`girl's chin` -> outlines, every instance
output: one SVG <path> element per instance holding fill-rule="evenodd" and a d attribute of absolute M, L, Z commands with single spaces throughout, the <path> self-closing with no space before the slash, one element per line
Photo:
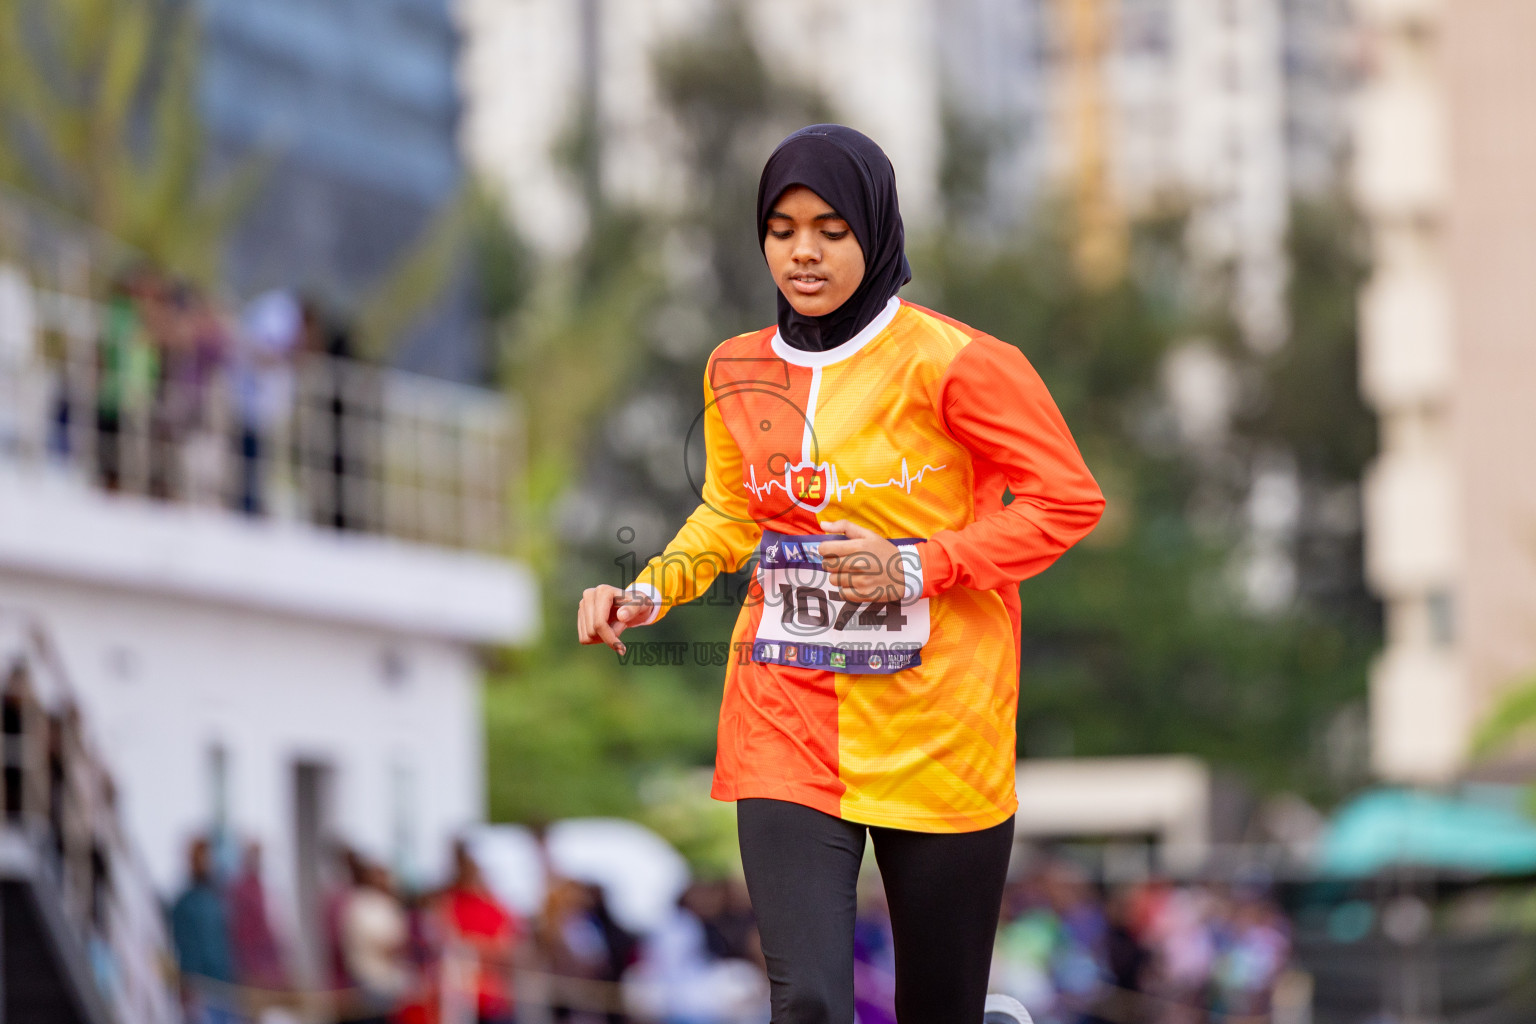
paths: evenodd
<path fill-rule="evenodd" d="M 785 293 L 785 297 L 793 309 L 802 316 L 812 317 L 823 316 L 835 311 L 840 306 L 842 302 L 833 302 L 821 295 L 813 296 L 804 296 L 792 293 Z"/>

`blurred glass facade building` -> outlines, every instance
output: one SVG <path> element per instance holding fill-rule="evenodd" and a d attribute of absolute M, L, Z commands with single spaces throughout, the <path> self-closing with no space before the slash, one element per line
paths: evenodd
<path fill-rule="evenodd" d="M 455 75 L 460 47 L 448 0 L 263 0 L 197 0 L 203 28 L 200 104 L 214 163 L 227 167 L 252 158 L 272 160 L 260 193 L 232 245 L 227 266 L 231 286 L 247 296 L 269 287 L 301 286 L 342 310 L 352 309 L 409 250 L 465 182 L 458 141 L 460 104 Z M 467 275 L 461 277 L 398 352 L 395 360 L 406 368 L 462 380 L 482 379 L 486 372 Z"/>

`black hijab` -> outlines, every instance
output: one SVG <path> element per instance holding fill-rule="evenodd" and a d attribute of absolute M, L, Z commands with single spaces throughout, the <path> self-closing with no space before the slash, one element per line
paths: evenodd
<path fill-rule="evenodd" d="M 799 184 L 816 193 L 848 223 L 864 254 L 865 273 L 857 289 L 837 310 L 819 317 L 804 316 L 794 310 L 781 291 L 777 298 L 779 336 L 793 348 L 819 352 L 841 345 L 873 320 L 912 275 L 904 253 L 904 232 L 898 204 L 894 170 L 885 153 L 867 135 L 838 124 L 819 124 L 800 129 L 783 140 L 771 154 L 763 170 L 758 193 L 758 223 L 760 248 L 768 231 L 767 217 L 786 189 Z"/>

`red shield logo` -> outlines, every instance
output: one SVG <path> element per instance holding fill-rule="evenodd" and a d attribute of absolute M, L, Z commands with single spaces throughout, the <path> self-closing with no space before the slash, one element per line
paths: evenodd
<path fill-rule="evenodd" d="M 829 462 L 816 463 L 801 462 L 788 465 L 785 470 L 785 487 L 794 503 L 810 512 L 819 512 L 826 507 L 836 488 L 836 473 Z"/>

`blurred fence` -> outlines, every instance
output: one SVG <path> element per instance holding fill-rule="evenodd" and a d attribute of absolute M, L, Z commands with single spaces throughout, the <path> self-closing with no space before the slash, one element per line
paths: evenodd
<path fill-rule="evenodd" d="M 0 462 L 49 469 L 106 490 L 449 546 L 503 553 L 510 542 L 509 485 L 519 470 L 522 430 L 514 405 L 496 392 L 300 350 L 265 356 L 241 345 L 235 318 L 214 314 L 211 321 L 231 340 L 223 351 L 203 349 L 181 331 L 111 342 L 115 309 L 105 304 L 107 266 L 119 270 L 133 262 L 131 251 L 0 191 Z"/>

